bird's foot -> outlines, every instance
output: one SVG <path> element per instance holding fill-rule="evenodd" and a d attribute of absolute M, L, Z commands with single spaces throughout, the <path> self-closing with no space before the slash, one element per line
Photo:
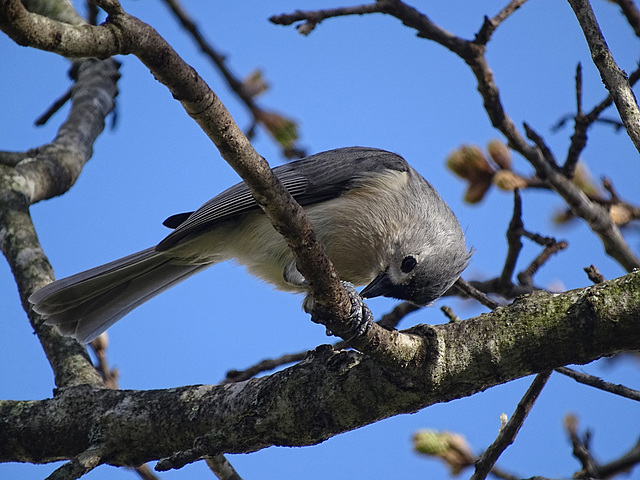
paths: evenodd
<path fill-rule="evenodd" d="M 348 343 L 366 334 L 373 322 L 373 315 L 360 296 L 352 283 L 343 281 L 341 282 L 347 291 L 351 302 L 351 311 L 349 316 L 350 322 L 348 334 L 348 338 L 341 337 Z M 311 320 L 316 323 L 327 324 L 324 320 L 326 316 L 314 301 L 311 295 L 308 295 L 303 302 L 303 307 L 306 312 L 311 314 Z M 327 326 L 326 334 L 330 337 L 335 335 Z"/>

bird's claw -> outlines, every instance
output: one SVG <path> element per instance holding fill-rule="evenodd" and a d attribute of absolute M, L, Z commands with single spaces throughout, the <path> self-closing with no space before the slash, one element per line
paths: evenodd
<path fill-rule="evenodd" d="M 366 334 L 373 322 L 373 315 L 360 296 L 352 283 L 343 281 L 341 282 L 347 291 L 351 304 L 351 311 L 349 317 L 350 321 L 349 332 L 350 336 L 344 340 L 348 343 Z M 325 323 L 314 317 L 319 316 L 315 308 L 315 302 L 308 295 L 303 305 L 305 311 L 312 314 L 312 320 L 316 323 Z M 327 327 L 326 332 L 327 336 L 334 336 L 335 334 Z"/>
<path fill-rule="evenodd" d="M 351 336 L 344 340 L 348 343 L 366 334 L 373 322 L 373 317 L 371 312 L 357 291 L 352 283 L 343 281 L 342 283 L 348 293 L 352 307 L 349 317 L 351 321 L 350 330 Z"/>

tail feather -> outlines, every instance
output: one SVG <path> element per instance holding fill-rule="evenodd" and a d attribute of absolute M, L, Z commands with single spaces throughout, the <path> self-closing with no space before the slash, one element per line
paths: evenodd
<path fill-rule="evenodd" d="M 164 255 L 150 248 L 115 261 L 54 282 L 33 294 L 29 299 L 35 311 L 43 315 L 46 324 L 56 326 L 61 334 L 73 337 L 83 343 L 89 342 L 131 311 L 167 289 L 211 265 L 182 265 L 173 263 Z"/>

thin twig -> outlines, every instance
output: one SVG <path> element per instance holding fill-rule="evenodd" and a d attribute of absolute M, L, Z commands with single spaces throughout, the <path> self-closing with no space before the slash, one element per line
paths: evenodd
<path fill-rule="evenodd" d="M 392 311 L 382 316 L 382 317 L 377 323 L 382 327 L 387 329 L 391 329 L 396 328 L 402 319 L 407 315 L 413 312 L 422 308 L 413 304 L 409 302 L 402 302 L 392 309 Z"/>
<path fill-rule="evenodd" d="M 45 124 L 54 114 L 68 102 L 71 98 L 73 87 L 70 87 L 61 97 L 54 101 L 50 107 L 39 117 L 35 120 L 34 124 L 37 126 L 41 126 Z"/>
<path fill-rule="evenodd" d="M 307 356 L 308 352 L 304 351 L 299 353 L 283 355 L 277 358 L 264 360 L 244 370 L 230 370 L 225 379 L 220 383 L 232 383 L 247 380 L 263 372 L 276 369 L 281 366 L 301 361 Z M 394 329 L 405 316 L 421 308 L 408 302 L 402 302 L 375 323 L 388 330 Z M 338 341 L 332 347 L 337 350 L 351 347 L 344 341 Z"/>
<path fill-rule="evenodd" d="M 596 266 L 592 265 L 588 266 L 590 267 L 585 267 L 584 270 L 587 274 L 590 280 L 595 284 L 602 283 L 606 281 L 605 277 L 601 274 Z"/>
<path fill-rule="evenodd" d="M 460 277 L 454 285 L 464 295 L 475 299 L 488 308 L 492 310 L 500 306 L 500 304 L 492 299 L 482 292 L 474 287 L 470 284 Z"/>
<path fill-rule="evenodd" d="M 265 371 L 272 370 L 286 364 L 297 362 L 302 360 L 307 356 L 307 351 L 299 353 L 283 355 L 277 358 L 264 360 L 243 371 L 235 370 L 230 370 L 227 374 L 225 379 L 221 382 L 222 384 L 243 381 L 253 377 Z"/>
<path fill-rule="evenodd" d="M 615 475 L 622 473 L 629 473 L 632 468 L 640 463 L 640 441 L 638 441 L 630 450 L 617 459 L 599 466 L 598 471 L 600 478 L 604 478 L 606 479 L 611 478 Z"/>
<path fill-rule="evenodd" d="M 632 0 L 610 0 L 619 5 L 629 24 L 633 29 L 636 35 L 636 36 L 640 37 L 640 12 L 635 4 Z"/>
<path fill-rule="evenodd" d="M 603 111 L 611 105 L 613 104 L 613 98 L 610 93 L 602 102 L 594 107 L 590 113 L 586 114 L 585 119 L 589 122 L 594 122 Z M 630 86 L 634 86 L 640 79 L 640 66 L 629 75 L 628 82 Z"/>
<path fill-rule="evenodd" d="M 219 480 L 242 480 L 242 478 L 237 472 L 224 455 L 217 455 L 213 457 L 209 457 L 205 458 L 206 463 Z"/>
<path fill-rule="evenodd" d="M 441 307 L 441 310 L 448 319 L 450 324 L 451 323 L 456 323 L 461 321 L 461 320 L 455 313 L 452 308 L 449 307 L 445 305 Z"/>
<path fill-rule="evenodd" d="M 355 15 L 360 15 L 372 13 L 379 13 L 383 11 L 381 5 L 377 3 L 363 5 L 328 9 L 324 10 L 308 11 L 304 11 L 298 10 L 290 14 L 284 14 L 271 16 L 268 20 L 275 24 L 287 26 L 297 22 L 303 21 L 306 22 L 297 28 L 301 33 L 306 35 L 310 33 L 316 25 L 329 18 L 342 16 Z"/>
<path fill-rule="evenodd" d="M 555 157 L 549 148 L 544 141 L 544 140 L 531 126 L 526 123 L 523 124 L 527 136 L 539 149 L 542 154 L 544 159 L 549 166 L 554 169 L 557 169 L 557 163 Z"/>
<path fill-rule="evenodd" d="M 563 173 L 570 178 L 573 176 L 573 172 L 581 154 L 586 145 L 588 128 L 598 121 L 606 122 L 606 119 L 599 119 L 600 114 L 613 103 L 613 98 L 610 93 L 604 100 L 597 105 L 587 114 L 582 113 L 580 109 L 580 105 L 577 113 L 574 118 L 574 132 L 571 138 L 571 142 L 563 168 Z M 629 75 L 629 85 L 633 86 L 640 78 L 640 66 Z M 578 70 L 576 74 L 576 94 L 580 99 L 581 81 L 581 67 L 578 63 Z M 559 128 L 563 122 L 559 122 L 555 129 Z"/>
<path fill-rule="evenodd" d="M 475 471 L 470 480 L 481 480 L 485 479 L 499 457 L 503 452 L 514 440 L 523 423 L 546 383 L 552 372 L 545 372 L 537 375 L 529 388 L 518 404 L 512 416 L 504 427 L 500 431 L 496 439 L 485 451 L 477 462 Z"/>
<path fill-rule="evenodd" d="M 501 23 L 523 5 L 527 0 L 512 0 L 509 4 L 502 9 L 499 13 L 492 18 L 485 17 L 484 22 L 480 30 L 476 35 L 475 42 L 482 45 L 486 45 L 490 39 L 493 33 Z"/>
<path fill-rule="evenodd" d="M 640 401 L 640 391 L 629 388 L 625 386 L 604 381 L 597 377 L 587 374 L 565 367 L 558 367 L 556 371 L 586 385 L 611 393 L 637 401 Z"/>
<path fill-rule="evenodd" d="M 546 246 L 544 250 L 537 256 L 525 270 L 518 274 L 518 279 L 521 284 L 533 285 L 533 281 L 532 278 L 538 270 L 551 256 L 568 247 L 568 243 L 565 241 L 556 242 L 555 239 L 552 244 Z"/>
<path fill-rule="evenodd" d="M 205 39 L 194 20 L 190 16 L 182 6 L 178 0 L 164 0 L 165 3 L 180 22 L 185 30 L 188 32 L 204 54 L 211 60 L 225 79 L 231 89 L 246 106 L 250 111 L 254 118 L 253 126 L 257 123 L 264 123 L 264 119 L 269 118 L 269 112 L 267 112 L 255 102 L 254 97 L 245 87 L 242 81 L 236 77 L 226 64 L 226 57 L 217 51 L 209 41 Z M 288 158 L 300 158 L 304 156 L 304 151 L 295 145 L 291 145 L 287 146 L 280 144 L 283 148 L 283 154 Z M 270 130 L 265 124 L 265 129 Z"/>
<path fill-rule="evenodd" d="M 576 68 L 575 84 L 576 82 L 576 114 L 574 118 L 574 133 L 571 138 L 571 142 L 563 168 L 563 172 L 568 178 L 572 178 L 578 161 L 580 153 L 586 145 L 587 139 L 586 133 L 587 129 L 590 124 L 587 120 L 582 108 L 582 66 L 579 62 Z"/>
<path fill-rule="evenodd" d="M 506 234 L 508 245 L 508 249 L 507 254 L 502 272 L 499 278 L 499 289 L 506 288 L 508 284 L 512 283 L 513 274 L 519 254 L 522 248 L 521 233 L 524 228 L 522 220 L 522 203 L 520 194 L 518 189 L 514 189 L 514 204 L 512 217 Z"/>
<path fill-rule="evenodd" d="M 589 446 L 591 435 L 588 429 L 581 438 L 578 432 L 578 419 L 574 416 L 570 414 L 565 417 L 564 424 L 570 438 L 573 448 L 572 453 L 579 461 L 584 469 L 580 472 L 580 476 L 585 476 L 588 478 L 600 478 L 598 474 L 598 463 L 591 454 Z"/>

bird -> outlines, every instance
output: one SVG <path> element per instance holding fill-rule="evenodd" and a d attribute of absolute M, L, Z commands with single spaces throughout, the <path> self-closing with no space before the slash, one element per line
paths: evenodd
<path fill-rule="evenodd" d="M 273 173 L 305 211 L 318 238 L 342 281 L 365 288 L 359 293 L 362 298 L 382 296 L 405 300 L 419 306 L 429 305 L 450 288 L 466 267 L 471 256 L 458 220 L 434 188 L 400 155 L 380 149 L 363 147 L 346 147 L 323 152 L 275 167 Z M 72 337 L 82 343 L 90 342 L 131 311 L 169 288 L 218 263 L 232 259 L 245 266 L 248 272 L 284 291 L 310 294 L 309 286 L 296 267 L 296 262 L 284 239 L 273 227 L 243 181 L 216 195 L 196 210 L 171 216 L 162 223 L 173 230 L 155 246 L 48 284 L 28 297 L 32 308 L 63 335 Z"/>

